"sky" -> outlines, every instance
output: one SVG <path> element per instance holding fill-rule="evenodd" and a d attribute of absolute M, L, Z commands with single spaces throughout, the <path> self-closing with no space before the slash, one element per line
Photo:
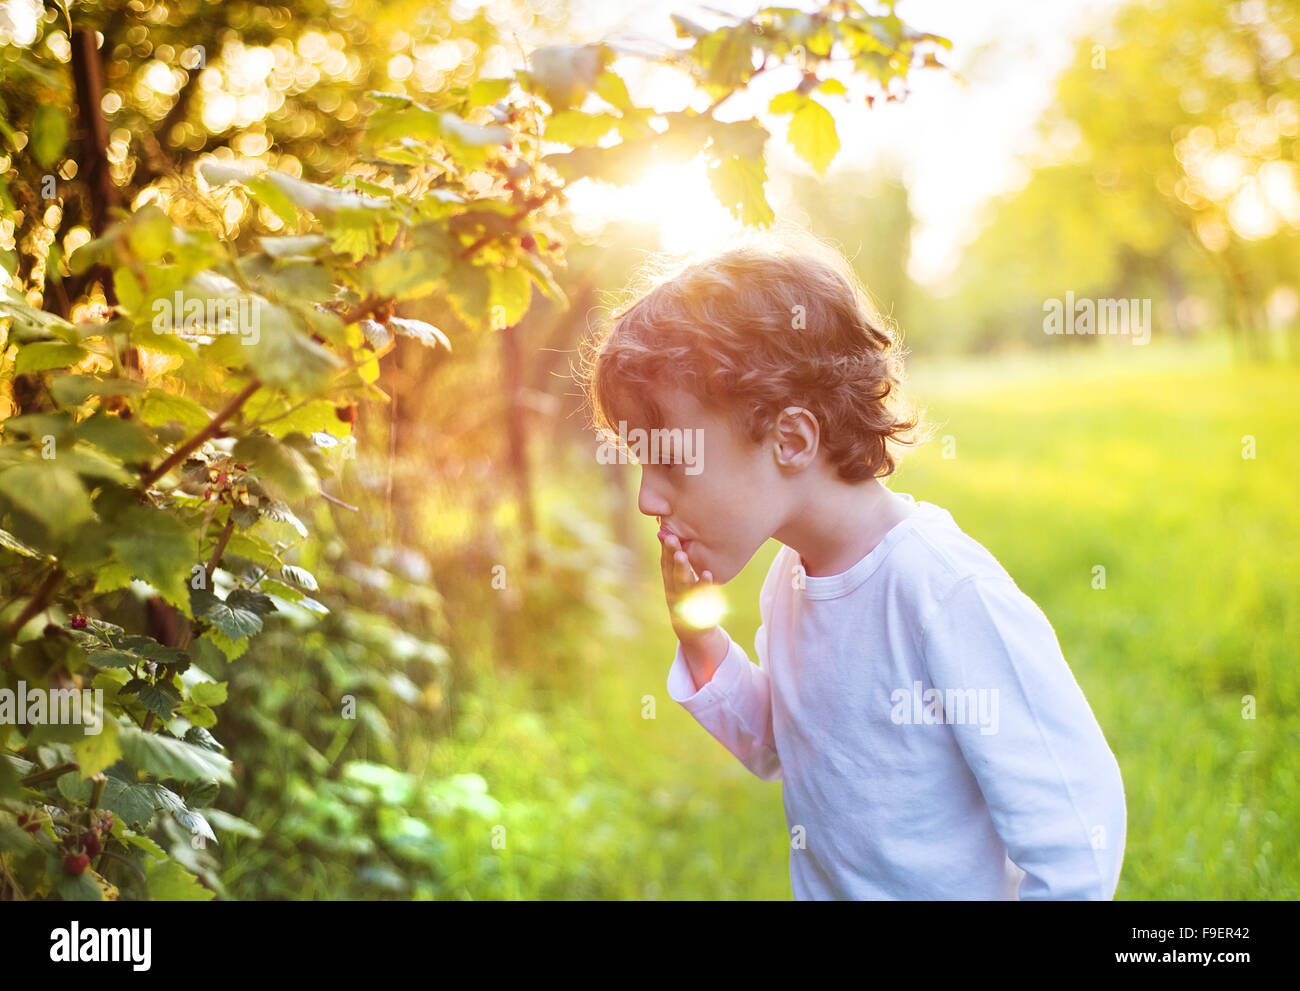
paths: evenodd
<path fill-rule="evenodd" d="M 966 82 L 936 69 L 918 73 L 905 103 L 847 106 L 832 96 L 824 101 L 836 116 L 842 148 L 830 171 L 896 161 L 909 188 L 917 220 L 910 266 L 912 276 L 939 293 L 957 265 L 963 245 L 977 232 L 982 205 L 992 196 L 1021 184 L 1028 176 L 1016 159 L 1034 146 L 1034 125 L 1050 100 L 1056 75 L 1066 66 L 1077 40 L 1098 26 L 1119 0 L 900 0 L 896 13 L 912 26 L 946 36 L 955 43 L 944 59 Z M 592 191 L 574 199 L 574 206 L 597 215 L 624 213 L 658 216 L 665 224 L 667 247 L 688 247 L 691 235 L 684 225 L 718 233 L 732 225 L 728 216 L 708 195 L 701 167 L 698 188 L 680 176 L 654 175 L 630 197 Z M 719 22 L 698 4 L 661 0 L 570 0 L 570 28 L 586 38 L 674 40 L 671 13 L 679 13 L 710 25 Z M 782 140 L 769 142 L 769 199 L 781 214 L 784 186 L 775 175 L 783 167 L 806 172 Z M 746 116 L 763 106 L 771 93 L 792 84 L 779 80 L 750 103 L 738 95 L 724 108 L 733 116 Z M 738 0 L 714 0 L 708 6 L 741 15 L 753 14 L 760 4 Z M 685 98 L 661 82 L 653 88 L 675 110 Z M 679 202 L 668 207 L 660 196 L 674 196 Z"/>

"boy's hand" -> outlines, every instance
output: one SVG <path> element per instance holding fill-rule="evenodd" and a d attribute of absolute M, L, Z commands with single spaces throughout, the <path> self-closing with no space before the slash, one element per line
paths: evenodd
<path fill-rule="evenodd" d="M 679 614 L 678 605 L 687 594 L 712 585 L 712 575 L 707 569 L 699 576 L 694 570 L 676 535 L 661 529 L 658 536 L 661 542 L 661 569 L 667 603 L 673 628 L 681 644 L 684 656 L 698 687 L 711 679 L 714 672 L 725 656 L 728 643 L 718 624 L 703 630 L 691 625 Z"/>

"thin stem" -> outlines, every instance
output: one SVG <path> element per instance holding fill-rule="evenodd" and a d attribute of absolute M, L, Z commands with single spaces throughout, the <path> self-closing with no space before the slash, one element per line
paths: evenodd
<path fill-rule="evenodd" d="M 80 769 L 77 762 L 69 762 L 28 775 L 20 780 L 20 784 L 26 787 L 49 780 L 56 779 L 66 773 Z"/>
<path fill-rule="evenodd" d="M 178 448 L 167 458 L 156 467 L 145 474 L 140 481 L 146 489 L 163 476 L 175 465 L 183 462 L 186 457 L 219 431 L 221 427 L 261 385 L 261 381 L 254 377 L 245 388 L 228 402 L 205 427 Z"/>
<path fill-rule="evenodd" d="M 47 607 L 49 598 L 54 588 L 63 577 L 64 573 L 61 566 L 55 565 L 36 592 L 9 626 L 8 634 L 11 639 L 15 638 L 29 620 Z"/>
<path fill-rule="evenodd" d="M 328 501 L 343 508 L 354 511 L 359 511 L 358 507 L 346 503 L 330 495 L 323 490 L 320 490 L 320 495 Z"/>
<path fill-rule="evenodd" d="M 206 568 L 208 579 L 211 580 L 218 563 L 234 529 L 233 511 L 225 526 L 218 540 L 212 556 Z"/>

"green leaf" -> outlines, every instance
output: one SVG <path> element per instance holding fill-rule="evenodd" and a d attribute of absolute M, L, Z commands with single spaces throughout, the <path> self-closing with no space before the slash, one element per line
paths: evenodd
<path fill-rule="evenodd" d="M 207 901 L 215 897 L 215 892 L 201 885 L 197 877 L 189 872 L 176 860 L 168 859 L 161 861 L 154 861 L 146 866 L 146 877 L 151 900 L 160 901 Z"/>
<path fill-rule="evenodd" d="M 268 207 L 287 225 L 293 227 L 297 225 L 299 215 L 297 207 L 292 199 L 281 189 L 263 177 L 255 177 L 242 180 L 257 199 Z"/>
<path fill-rule="evenodd" d="M 218 752 L 226 748 L 213 738 L 206 728 L 192 727 L 185 734 L 185 741 L 213 752 Z"/>
<path fill-rule="evenodd" d="M 126 651 L 109 648 L 92 650 L 88 655 L 89 664 L 99 668 L 130 668 L 140 663 L 140 656 Z"/>
<path fill-rule="evenodd" d="M 120 759 L 121 753 L 118 743 L 119 725 L 112 719 L 106 718 L 101 714 L 101 732 L 97 734 L 88 734 L 84 740 L 71 745 L 82 776 L 88 778 L 105 770 Z"/>
<path fill-rule="evenodd" d="M 533 253 L 525 252 L 519 257 L 519 263 L 529 274 L 545 295 L 562 307 L 566 307 L 568 303 L 566 295 L 561 286 L 557 283 L 548 267 Z"/>
<path fill-rule="evenodd" d="M 245 610 L 263 616 L 276 611 L 276 607 L 267 595 L 256 591 L 239 588 L 231 591 L 227 597 L 226 603 L 233 608 Z"/>
<path fill-rule="evenodd" d="M 192 700 L 197 703 L 210 706 L 224 703 L 227 699 L 227 682 L 210 683 L 206 682 L 200 682 L 193 685 L 190 691 Z"/>
<path fill-rule="evenodd" d="M 129 246 L 137 259 L 143 262 L 153 262 L 162 258 L 173 244 L 173 225 L 166 213 L 154 204 L 147 204 L 132 215 L 129 222 L 127 238 Z"/>
<path fill-rule="evenodd" d="M 435 348 L 440 344 L 451 351 L 451 342 L 444 333 L 433 325 L 423 321 L 392 317 L 388 323 L 389 329 L 407 337 L 414 338 L 427 347 Z"/>
<path fill-rule="evenodd" d="M 81 481 L 74 472 L 52 460 L 45 460 L 40 463 L 22 464 L 0 471 L 0 491 L 17 507 L 42 522 L 52 536 L 60 535 L 95 517 L 93 506 Z"/>
<path fill-rule="evenodd" d="M 103 893 L 89 869 L 79 876 L 69 874 L 64 867 L 61 858 L 52 858 L 58 866 L 49 867 L 55 879 L 55 890 L 63 901 L 92 902 L 103 900 Z"/>
<path fill-rule="evenodd" d="M 102 380 L 88 375 L 62 375 L 51 380 L 50 389 L 57 402 L 64 406 L 74 406 L 82 404 L 91 396 L 114 396 L 135 395 L 143 390 L 143 384 L 137 381 L 124 379 L 110 379 Z"/>
<path fill-rule="evenodd" d="M 54 102 L 38 102 L 33 118 L 32 128 L 31 151 L 38 164 L 44 168 L 52 167 L 62 156 L 67 143 L 69 131 L 68 114 Z"/>
<path fill-rule="evenodd" d="M 161 449 L 152 436 L 139 422 L 128 420 L 100 411 L 76 426 L 74 431 L 77 437 L 128 464 L 152 459 L 161 455 Z"/>
<path fill-rule="evenodd" d="M 129 651 L 139 657 L 173 667 L 188 666 L 189 659 L 187 654 L 179 648 L 163 645 L 151 637 L 143 636 L 128 636 L 116 640 L 115 645 L 120 649 Z"/>
<path fill-rule="evenodd" d="M 788 138 L 796 153 L 810 165 L 819 176 L 823 175 L 840 148 L 840 143 L 833 118 L 829 111 L 814 100 L 805 97 L 802 105 L 793 113 L 788 130 Z"/>
<path fill-rule="evenodd" d="M 146 733 L 133 727 L 123 727 L 120 736 L 120 745 L 124 757 L 131 766 L 164 778 L 172 778 L 182 781 L 196 781 L 210 778 L 233 786 L 235 782 L 230 772 L 231 760 L 206 748 L 155 733 Z"/>
<path fill-rule="evenodd" d="M 371 292 L 376 295 L 397 300 L 417 298 L 428 295 L 439 288 L 449 263 L 448 255 L 444 252 L 410 250 L 389 253 L 365 269 L 365 278 Z"/>
<path fill-rule="evenodd" d="M 166 511 L 134 507 L 113 524 L 115 535 L 108 540 L 120 561 L 131 570 L 134 576 L 152 585 L 165 600 L 181 610 L 187 609 L 189 604 L 188 583 L 192 566 L 197 562 L 198 550 L 196 534 Z"/>
<path fill-rule="evenodd" d="M 303 256 L 313 257 L 329 244 L 329 239 L 320 235 L 307 235 L 305 236 L 262 236 L 260 240 L 264 251 L 273 258 L 280 259 Z"/>
<path fill-rule="evenodd" d="M 0 546 L 4 547 L 26 557 L 39 559 L 44 558 L 45 554 L 25 543 L 4 529 L 0 528 Z"/>
<path fill-rule="evenodd" d="M 151 426 L 162 426 L 171 422 L 177 422 L 190 431 L 201 429 L 212 420 L 212 414 L 194 400 L 159 389 L 154 389 L 146 392 L 141 399 L 139 406 L 139 414 L 141 421 Z"/>
<path fill-rule="evenodd" d="M 191 833 L 201 836 L 214 842 L 218 841 L 209 824 L 202 814 L 192 809 L 186 809 L 179 811 L 174 811 L 173 816 L 180 825 Z"/>
<path fill-rule="evenodd" d="M 291 565 L 284 565 L 281 569 L 281 575 L 288 581 L 310 591 L 317 591 L 319 587 L 317 582 L 313 575 L 305 569 Z"/>
<path fill-rule="evenodd" d="M 544 139 L 573 146 L 594 145 L 618 125 L 619 119 L 608 113 L 588 114 L 573 109 L 555 114 L 546 121 Z"/>
<path fill-rule="evenodd" d="M 118 301 L 127 314 L 134 316 L 139 314 L 144 304 L 144 292 L 139 282 L 129 268 L 118 268 L 113 273 L 113 279 Z"/>
<path fill-rule="evenodd" d="M 122 836 L 123 841 L 140 849 L 155 859 L 164 859 L 166 854 L 162 847 L 149 837 L 125 831 Z"/>
<path fill-rule="evenodd" d="M 580 46 L 547 46 L 535 49 L 530 58 L 531 70 L 517 73 L 518 77 L 526 87 L 535 91 L 556 111 L 563 111 L 580 104 L 588 92 L 596 86 L 599 77 L 613 54 L 605 45 L 593 44 Z"/>
<path fill-rule="evenodd" d="M 119 692 L 119 696 L 134 694 L 148 710 L 167 720 L 172 718 L 174 708 L 182 702 L 181 696 L 177 689 L 164 678 L 156 683 L 151 683 L 145 679 L 135 678 L 127 682 Z"/>
<path fill-rule="evenodd" d="M 38 341 L 24 346 L 19 350 L 15 363 L 15 374 L 23 374 L 57 368 L 64 368 L 76 364 L 88 356 L 89 352 L 80 347 L 60 341 Z"/>
<path fill-rule="evenodd" d="M 236 461 L 248 463 L 251 471 L 264 481 L 268 481 L 280 489 L 285 499 L 296 499 L 319 492 L 320 480 L 315 470 L 303 455 L 293 447 L 267 434 L 254 434 L 239 439 L 232 452 Z"/>
<path fill-rule="evenodd" d="M 596 92 L 602 99 L 621 110 L 628 110 L 633 106 L 625 83 L 622 78 L 609 69 L 601 73 L 596 82 Z"/>
<path fill-rule="evenodd" d="M 457 263 L 448 278 L 448 298 L 458 317 L 472 329 L 485 325 L 488 319 L 488 300 L 491 289 L 488 271 L 481 267 L 466 263 Z"/>
<path fill-rule="evenodd" d="M 154 815 L 156 808 L 152 790 L 145 784 L 124 781 L 108 773 L 100 806 L 116 815 L 126 825 L 139 830 L 147 829 Z"/>
<path fill-rule="evenodd" d="M 290 603 L 300 602 L 306 595 L 298 589 L 268 578 L 264 578 L 259 584 L 260 588 L 269 595 Z"/>
<path fill-rule="evenodd" d="M 217 809 L 213 808 L 207 810 L 205 814 L 216 830 L 257 839 L 261 838 L 263 834 L 256 826 L 240 818 Z"/>
<path fill-rule="evenodd" d="M 774 220 L 774 214 L 766 199 L 763 187 L 766 180 L 766 170 L 762 161 L 733 157 L 723 159 L 709 171 L 710 182 L 719 202 L 747 226 L 766 226 Z"/>
<path fill-rule="evenodd" d="M 202 614 L 202 618 L 208 620 L 223 634 L 232 641 L 239 641 L 262 630 L 262 620 L 258 614 L 250 610 L 232 607 L 224 602 L 219 601 L 212 605 Z"/>
<path fill-rule="evenodd" d="M 489 269 L 491 326 L 496 327 L 511 326 L 518 323 L 527 311 L 531 297 L 532 283 L 525 268 L 517 266 Z"/>
<path fill-rule="evenodd" d="M 323 388 L 333 373 L 344 366 L 344 362 L 334 353 L 311 339 L 301 331 L 290 310 L 275 304 L 264 303 L 259 306 L 260 324 L 258 336 L 251 348 L 240 348 L 247 353 L 242 363 L 256 369 L 259 378 L 269 387 L 284 387 L 310 394 Z"/>
<path fill-rule="evenodd" d="M 93 787 L 92 783 L 82 778 L 78 771 L 72 770 L 61 775 L 55 780 L 56 788 L 63 797 L 74 802 L 85 803 L 89 801 L 93 793 Z"/>
<path fill-rule="evenodd" d="M 189 721 L 194 727 L 210 728 L 218 722 L 216 714 L 209 706 L 191 702 L 181 703 L 177 711 L 178 715 Z"/>

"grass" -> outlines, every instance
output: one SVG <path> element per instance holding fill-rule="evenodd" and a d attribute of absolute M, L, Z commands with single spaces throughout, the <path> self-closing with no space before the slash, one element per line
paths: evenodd
<path fill-rule="evenodd" d="M 1298 366 L 1233 367 L 1224 344 L 1174 349 L 1145 347 L 911 367 L 908 388 L 941 426 L 934 442 L 908 454 L 890 487 L 946 508 L 962 528 L 991 551 L 1048 617 L 1121 766 L 1128 803 L 1128 832 L 1118 899 L 1291 899 L 1300 894 L 1300 683 L 1294 646 L 1300 638 L 1300 552 L 1294 487 L 1300 471 Z M 625 591 L 644 626 L 638 638 L 574 645 L 583 660 L 574 673 L 540 676 L 494 671 L 473 687 L 455 735 L 435 746 L 431 771 L 479 771 L 502 803 L 505 849 L 492 849 L 477 832 L 466 837 L 455 898 L 789 899 L 787 836 L 779 784 L 757 780 L 666 695 L 665 681 L 675 645 L 663 609 L 655 540 L 648 526 L 641 567 Z M 727 630 L 752 654 L 759 586 L 778 545 L 770 541 L 731 586 Z M 1255 458 L 1242 458 L 1244 435 L 1255 440 Z"/>

